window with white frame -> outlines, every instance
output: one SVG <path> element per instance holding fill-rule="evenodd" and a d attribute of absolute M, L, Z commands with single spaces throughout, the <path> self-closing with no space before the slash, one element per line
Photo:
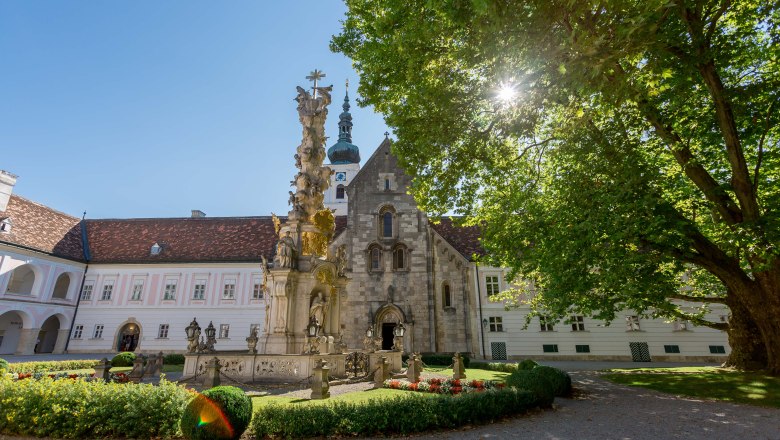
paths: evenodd
<path fill-rule="evenodd" d="M 219 333 L 219 338 L 224 339 L 228 338 L 229 336 L 229 324 L 220 324 Z"/>
<path fill-rule="evenodd" d="M 0 220 L 0 232 L 6 233 L 10 233 L 12 227 L 12 223 L 10 218 L 7 217 Z"/>
<path fill-rule="evenodd" d="M 144 285 L 144 281 L 145 280 L 141 279 L 134 280 L 130 299 L 134 301 L 138 301 L 142 299 L 143 289 Z"/>
<path fill-rule="evenodd" d="M 96 324 L 94 328 L 93 335 L 93 339 L 101 339 L 103 334 L 104 326 L 103 324 Z"/>
<path fill-rule="evenodd" d="M 640 323 L 639 316 L 635 315 L 630 315 L 625 317 L 626 325 L 626 331 L 639 331 L 640 329 Z"/>
<path fill-rule="evenodd" d="M 82 325 L 76 325 L 74 328 L 72 339 L 82 339 L 84 326 Z"/>
<path fill-rule="evenodd" d="M 166 280 L 164 290 L 163 300 L 176 300 L 176 295 L 177 281 L 173 279 L 168 279 L 170 280 Z"/>
<path fill-rule="evenodd" d="M 499 293 L 499 277 L 497 276 L 489 275 L 485 277 L 486 287 L 486 292 L 488 297 L 495 295 Z"/>
<path fill-rule="evenodd" d="M 544 332 L 545 331 L 554 331 L 554 321 L 549 317 L 545 316 L 541 316 L 539 317 L 540 323 L 540 330 Z"/>
<path fill-rule="evenodd" d="M 503 328 L 502 317 L 489 317 L 489 331 L 492 332 L 503 332 Z"/>
<path fill-rule="evenodd" d="M 572 315 L 570 319 L 571 319 L 571 323 L 572 331 L 583 331 L 585 330 L 584 321 L 584 316 L 578 315 Z"/>
<path fill-rule="evenodd" d="M 91 283 L 86 283 L 82 288 L 81 296 L 81 300 L 86 301 L 90 301 L 92 297 L 92 293 L 95 286 Z"/>
<path fill-rule="evenodd" d="M 102 301 L 106 301 L 111 300 L 112 295 L 114 286 L 114 282 L 113 280 L 109 280 L 104 282 L 101 298 Z"/>
<path fill-rule="evenodd" d="M 263 287 L 260 278 L 254 278 L 253 281 L 253 288 L 252 299 L 263 299 Z"/>
<path fill-rule="evenodd" d="M 196 280 L 194 284 L 193 291 L 192 300 L 205 300 L 206 280 Z"/>
<path fill-rule="evenodd" d="M 159 325 L 158 334 L 158 338 L 160 339 L 164 339 L 168 338 L 169 328 L 169 324 L 161 324 Z"/>
<path fill-rule="evenodd" d="M 236 281 L 231 279 L 232 280 L 225 280 L 224 284 L 223 293 L 223 299 L 235 299 L 235 297 Z"/>
<path fill-rule="evenodd" d="M 673 324 L 674 328 L 674 331 L 685 331 L 689 330 L 688 325 L 688 321 L 684 320 L 676 319 Z"/>

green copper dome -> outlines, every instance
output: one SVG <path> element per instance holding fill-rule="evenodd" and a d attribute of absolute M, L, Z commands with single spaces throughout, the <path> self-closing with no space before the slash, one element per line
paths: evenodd
<path fill-rule="evenodd" d="M 339 138 L 337 142 L 328 149 L 328 157 L 331 164 L 342 164 L 359 163 L 360 159 L 359 148 L 355 145 L 351 143 L 352 141 L 351 133 L 352 129 L 352 117 L 349 111 L 350 107 L 348 93 L 344 97 L 343 111 L 340 115 L 339 128 Z"/>

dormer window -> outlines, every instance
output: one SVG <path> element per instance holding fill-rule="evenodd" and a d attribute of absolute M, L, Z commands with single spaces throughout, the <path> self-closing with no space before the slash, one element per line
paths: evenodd
<path fill-rule="evenodd" d="M 162 248 L 159 244 L 155 242 L 152 246 L 150 252 L 151 255 L 154 256 L 161 254 Z"/>
<path fill-rule="evenodd" d="M 0 220 L 0 232 L 5 233 L 10 233 L 12 227 L 12 223 L 10 218 L 7 217 Z"/>

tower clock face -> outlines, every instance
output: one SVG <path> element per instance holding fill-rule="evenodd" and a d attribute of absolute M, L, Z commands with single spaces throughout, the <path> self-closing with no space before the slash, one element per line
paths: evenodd
<path fill-rule="evenodd" d="M 335 181 L 346 181 L 346 173 L 344 172 L 337 172 L 335 175 Z"/>

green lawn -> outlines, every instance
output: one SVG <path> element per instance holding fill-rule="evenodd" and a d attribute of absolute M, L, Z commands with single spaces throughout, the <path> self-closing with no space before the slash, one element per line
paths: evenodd
<path fill-rule="evenodd" d="M 656 368 L 622 369 L 607 370 L 603 377 L 616 383 L 632 386 L 637 386 L 674 394 L 693 397 L 719 400 L 780 408 L 780 377 L 773 377 L 758 373 L 742 372 L 729 369 L 713 367 L 682 367 L 678 368 Z"/>

